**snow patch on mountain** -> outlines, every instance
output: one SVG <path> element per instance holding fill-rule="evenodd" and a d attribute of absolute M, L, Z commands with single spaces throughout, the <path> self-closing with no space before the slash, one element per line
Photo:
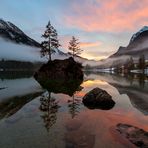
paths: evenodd
<path fill-rule="evenodd" d="M 5 21 L 2 19 L 0 19 L 0 29 L 10 29 L 20 34 L 24 34 L 23 31 L 20 30 L 20 29 L 10 22 Z"/>
<path fill-rule="evenodd" d="M 133 35 L 130 41 L 130 43 L 134 41 L 136 37 L 137 38 L 142 32 L 147 31 L 148 31 L 148 26 L 144 26 L 143 28 L 138 31 L 138 32 Z"/>
<path fill-rule="evenodd" d="M 19 44 L 23 44 L 37 47 L 40 47 L 40 44 L 26 35 L 25 33 L 16 26 L 10 22 L 6 21 L 5 21 L 2 19 L 0 19 L 0 36 L 6 39 Z"/>

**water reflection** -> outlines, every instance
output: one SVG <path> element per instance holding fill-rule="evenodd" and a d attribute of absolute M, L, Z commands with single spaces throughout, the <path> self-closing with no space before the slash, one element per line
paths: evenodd
<path fill-rule="evenodd" d="M 118 83 L 120 84 L 116 84 L 110 83 L 114 86 L 120 91 L 118 92 L 124 93 L 128 95 L 132 105 L 145 115 L 148 115 L 148 99 L 147 101 L 148 95 L 148 90 L 147 92 L 148 85 L 146 84 L 146 80 L 147 80 L 145 75 L 141 74 L 137 75 L 132 75 L 132 79 L 130 85 L 128 86 L 122 86 L 122 84 Z M 127 78 L 129 77 L 125 77 L 123 78 Z M 127 80 L 129 80 L 128 78 Z"/>
<path fill-rule="evenodd" d="M 32 71 L 0 71 L 0 78 L 1 80 L 10 79 L 26 78 L 28 78 L 32 77 L 32 76 L 34 72 Z"/>
<path fill-rule="evenodd" d="M 6 71 L 4 72 L 0 72 L 0 119 L 7 118 L 15 114 L 26 104 L 31 101 L 35 98 L 41 95 L 44 91 L 40 86 L 31 76 L 31 73 L 33 72 L 24 72 L 24 74 L 22 75 L 23 72 L 14 72 L 16 71 L 10 72 L 11 71 L 7 72 Z"/>
<path fill-rule="evenodd" d="M 43 91 L 39 92 L 23 95 L 25 96 L 18 96 L 10 98 L 7 100 L 0 102 L 0 119 L 5 118 L 3 117 L 7 118 L 13 115 L 18 111 L 26 104 L 35 98 L 41 95 L 43 92 L 41 92 Z"/>
<path fill-rule="evenodd" d="M 75 95 L 83 89 L 83 87 L 82 86 L 78 86 L 80 87 L 76 90 L 71 98 L 71 99 L 68 100 L 68 104 L 69 112 L 71 115 L 72 120 L 75 116 L 77 116 L 80 111 L 81 100 L 80 100 L 76 98 L 75 99 Z"/>
<path fill-rule="evenodd" d="M 0 92 L 1 97 L 6 98 L 6 106 L 3 104 L 3 109 L 7 110 L 3 116 L 10 115 L 8 119 L 0 120 L 0 147 L 5 148 L 14 148 L 12 147 L 21 148 L 32 147 L 41 148 L 58 147 L 62 148 L 69 147 L 89 147 L 93 148 L 104 147 L 116 147 L 121 148 L 132 147 L 128 141 L 124 142 L 123 137 L 119 136 L 119 133 L 115 133 L 114 127 L 119 123 L 125 123 L 136 126 L 145 130 L 146 132 L 148 129 L 148 122 L 146 114 L 147 109 L 143 106 L 147 107 L 148 86 L 147 77 L 144 78 L 144 86 L 139 83 L 139 75 L 129 76 L 125 76 L 105 74 L 89 74 L 82 84 L 78 83 L 74 84 L 66 82 L 61 84 L 49 83 L 48 87 L 44 87 L 47 91 L 36 96 L 23 97 L 24 95 L 19 96 L 21 90 L 24 94 L 28 94 L 28 90 L 33 91 L 39 88 L 32 78 L 22 79 L 20 84 L 20 79 L 2 81 L 0 87 L 7 86 L 7 89 L 2 89 Z M 95 87 L 98 87 L 107 91 L 112 97 L 116 104 L 113 109 L 107 111 L 99 109 L 91 110 L 83 106 L 82 99 L 84 95 Z M 15 90 L 16 100 L 9 100 L 10 96 L 4 94 L 13 94 Z M 2 113 L 1 106 L 0 107 L 0 113 Z M 46 129 L 49 131 L 47 134 Z M 83 86 L 83 89 L 79 86 Z"/>
<path fill-rule="evenodd" d="M 57 93 L 61 93 L 66 94 L 70 96 L 74 96 L 72 95 L 77 91 L 79 91 L 81 83 L 84 81 L 82 80 L 69 80 L 71 81 L 65 80 L 67 81 L 63 80 L 60 81 L 58 80 L 59 81 L 53 80 L 39 81 L 37 80 L 42 87 L 47 90 L 49 91 L 47 92 Z"/>
<path fill-rule="evenodd" d="M 118 92 L 119 90 L 120 94 L 124 94 L 128 95 L 128 96 L 130 100 L 132 105 L 141 112 L 145 115 L 148 115 L 148 90 L 148 79 L 146 75 L 140 74 L 139 74 L 121 75 L 101 73 L 95 73 L 97 77 L 99 79 L 109 83 L 111 85 L 118 89 Z"/>
<path fill-rule="evenodd" d="M 49 130 L 56 122 L 57 118 L 56 113 L 57 115 L 58 109 L 61 107 L 58 105 L 58 101 L 56 101 L 56 99 L 52 97 L 51 98 L 51 93 L 50 92 L 43 94 L 40 98 L 40 103 L 41 103 L 39 108 L 41 108 L 39 109 L 43 112 L 43 116 L 42 114 L 41 116 L 44 122 L 45 127 L 47 130 L 48 132 Z"/>
<path fill-rule="evenodd" d="M 51 97 L 51 93 L 59 94 L 60 93 L 68 95 L 73 99 L 69 99 L 68 102 L 69 113 L 70 113 L 72 118 L 74 118 L 79 112 L 79 107 L 81 103 L 81 101 L 75 98 L 75 94 L 83 89 L 84 88 L 79 85 L 82 83 L 82 80 L 64 81 L 59 81 L 48 80 L 44 81 L 38 81 L 43 88 L 47 90 L 47 94 L 42 96 L 41 95 L 40 102 L 41 102 L 40 109 L 43 113 L 44 111 L 44 115 L 40 116 L 43 118 L 47 132 L 56 122 L 57 118 L 56 113 L 57 115 L 58 110 L 60 107 L 58 104 L 58 102 L 55 98 Z"/>
<path fill-rule="evenodd" d="M 73 95 L 71 100 L 68 100 L 68 106 L 70 115 L 71 113 L 71 118 L 73 118 L 78 115 L 79 111 L 80 113 L 80 109 L 81 101 L 79 99 L 75 99 L 74 95 Z"/>

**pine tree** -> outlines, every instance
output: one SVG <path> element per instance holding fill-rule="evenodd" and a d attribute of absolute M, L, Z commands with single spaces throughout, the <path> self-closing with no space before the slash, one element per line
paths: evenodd
<path fill-rule="evenodd" d="M 79 55 L 83 50 L 80 49 L 79 44 L 81 43 L 78 42 L 78 38 L 77 40 L 73 35 L 71 41 L 70 39 L 68 50 L 69 48 L 71 55 L 72 53 L 73 58 L 77 55 Z"/>
<path fill-rule="evenodd" d="M 145 65 L 145 56 L 143 55 L 141 55 L 139 59 L 139 69 L 141 69 L 144 73 Z"/>
<path fill-rule="evenodd" d="M 134 69 L 134 61 L 132 57 L 130 57 L 128 64 L 128 69 L 129 71 Z"/>
<path fill-rule="evenodd" d="M 41 36 L 46 39 L 45 40 L 45 42 L 44 40 L 41 44 L 41 49 L 42 47 L 41 51 L 41 55 L 42 57 L 46 56 L 50 62 L 51 60 L 51 53 L 52 55 L 55 51 L 55 49 L 56 49 L 60 46 L 58 38 L 58 34 L 55 28 L 51 25 L 50 21 L 49 20 L 47 27 L 46 25 L 46 29 L 43 35 Z"/>

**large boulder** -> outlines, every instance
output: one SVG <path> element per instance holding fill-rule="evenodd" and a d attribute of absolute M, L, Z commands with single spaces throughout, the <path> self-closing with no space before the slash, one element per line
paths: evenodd
<path fill-rule="evenodd" d="M 58 60 L 50 61 L 46 64 L 43 65 L 38 71 L 39 72 L 36 72 L 34 76 L 37 80 L 41 79 L 58 80 L 83 80 L 83 76 L 82 65 L 79 63 L 75 62 L 73 58 L 71 56 L 71 58 L 63 60 Z"/>
<path fill-rule="evenodd" d="M 144 130 L 134 126 L 126 124 L 119 123 L 118 125 L 117 123 L 117 130 L 126 138 L 131 142 L 137 146 L 141 148 L 148 148 L 148 132 L 144 131 Z"/>
<path fill-rule="evenodd" d="M 83 101 L 84 105 L 88 107 L 90 109 L 97 109 L 108 110 L 112 108 L 114 108 L 112 107 L 116 104 L 115 103 L 112 99 L 111 95 L 109 95 L 106 91 L 99 88 L 95 88 L 89 92 L 83 97 Z"/>

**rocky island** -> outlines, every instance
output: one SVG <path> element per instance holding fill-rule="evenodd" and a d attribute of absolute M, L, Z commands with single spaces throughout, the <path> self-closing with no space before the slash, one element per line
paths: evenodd
<path fill-rule="evenodd" d="M 46 89 L 50 92 L 59 93 L 64 93 L 69 95 L 72 96 L 74 92 L 78 89 L 79 89 L 80 84 L 83 82 L 83 76 L 82 65 L 79 63 L 75 62 L 73 58 L 69 58 L 69 59 L 62 60 L 58 60 L 50 61 L 42 66 L 35 74 L 34 76 L 37 81 L 39 82 L 42 87 Z"/>
<path fill-rule="evenodd" d="M 58 60 L 49 61 L 48 63 L 43 65 L 39 70 L 39 71 L 35 73 L 34 77 L 37 79 L 49 79 L 54 81 L 61 80 L 81 80 L 83 79 L 83 75 L 82 66 L 80 63 L 75 62 L 73 58 L 71 56 L 69 59 L 61 60 L 58 59 Z"/>

